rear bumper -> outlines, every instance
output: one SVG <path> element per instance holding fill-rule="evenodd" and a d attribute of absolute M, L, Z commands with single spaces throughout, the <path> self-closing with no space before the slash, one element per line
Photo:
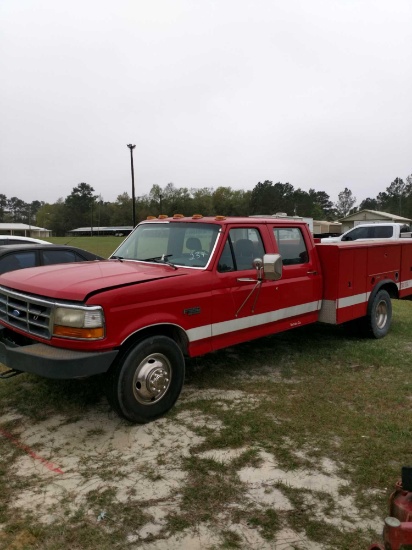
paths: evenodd
<path fill-rule="evenodd" d="M 16 371 L 34 374 L 48 378 L 59 379 L 70 379 L 90 376 L 107 372 L 117 355 L 118 351 L 114 350 L 103 352 L 89 352 L 77 351 L 53 347 L 36 342 L 28 345 L 20 346 L 14 344 L 5 337 L 5 328 L 0 326 L 0 362 L 7 367 Z"/>

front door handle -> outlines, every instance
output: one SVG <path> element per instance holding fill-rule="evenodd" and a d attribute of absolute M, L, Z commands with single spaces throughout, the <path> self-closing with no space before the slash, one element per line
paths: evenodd
<path fill-rule="evenodd" d="M 307 274 L 317 275 L 317 271 L 315 270 L 311 271 L 307 271 Z"/>

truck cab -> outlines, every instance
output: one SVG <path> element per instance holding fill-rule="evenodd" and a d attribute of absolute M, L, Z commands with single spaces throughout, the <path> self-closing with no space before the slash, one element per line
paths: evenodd
<path fill-rule="evenodd" d="M 371 239 L 396 239 L 402 236 L 411 236 L 409 227 L 407 224 L 393 223 L 380 223 L 360 224 L 342 234 L 342 235 L 335 237 L 329 237 L 321 238 L 322 243 L 342 242 L 349 241 Z"/>

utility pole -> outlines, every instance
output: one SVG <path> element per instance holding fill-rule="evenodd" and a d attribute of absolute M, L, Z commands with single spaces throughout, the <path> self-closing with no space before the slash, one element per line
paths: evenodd
<path fill-rule="evenodd" d="M 135 202 L 135 194 L 134 175 L 133 154 L 133 149 L 134 149 L 136 145 L 129 144 L 126 146 L 130 149 L 131 161 L 131 166 L 132 186 L 132 205 L 133 223 L 133 227 L 137 226 L 136 225 L 136 221 Z"/>

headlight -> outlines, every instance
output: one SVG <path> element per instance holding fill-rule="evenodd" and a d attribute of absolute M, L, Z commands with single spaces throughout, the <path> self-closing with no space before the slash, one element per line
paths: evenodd
<path fill-rule="evenodd" d="M 74 308 L 59 306 L 54 310 L 54 316 L 53 335 L 61 337 L 83 339 L 100 339 L 104 337 L 104 317 L 102 308 L 98 306 L 81 308 Z"/>

